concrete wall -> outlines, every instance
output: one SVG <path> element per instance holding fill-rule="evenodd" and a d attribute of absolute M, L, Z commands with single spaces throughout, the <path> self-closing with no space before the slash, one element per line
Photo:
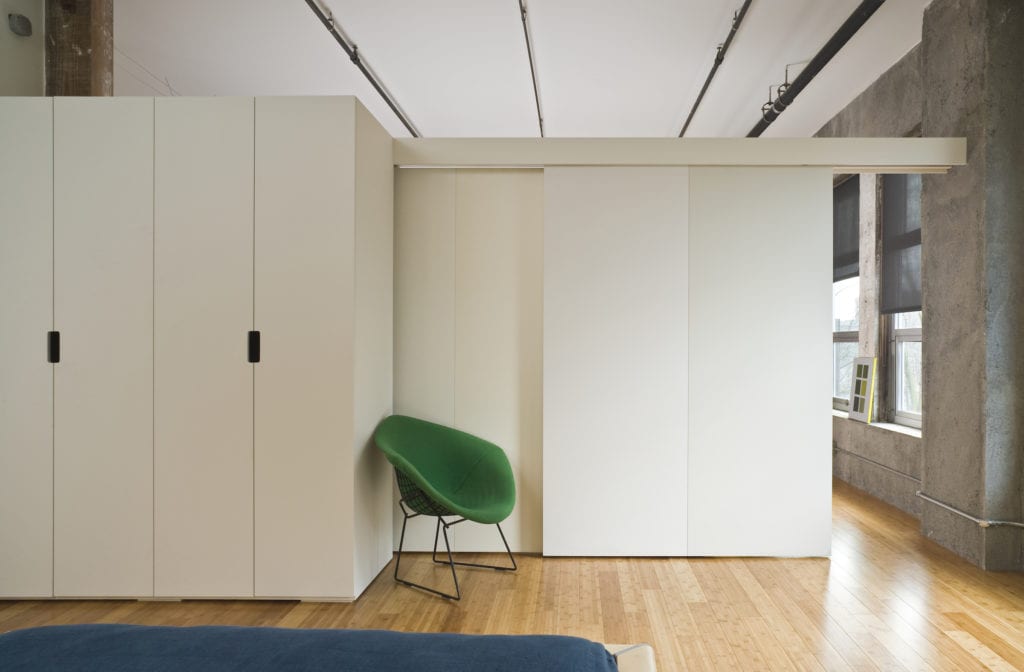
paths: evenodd
<path fill-rule="evenodd" d="M 885 434 L 878 428 L 854 427 L 841 417 L 834 420 L 835 474 L 885 500 L 922 516 L 922 533 L 986 569 L 1024 570 L 1022 529 L 997 525 L 983 528 L 969 518 L 927 501 L 915 503 L 906 498 L 916 475 L 924 493 L 978 519 L 1020 521 L 1024 508 L 1024 395 L 1016 392 L 1024 383 L 1024 248 L 1024 170 L 1020 148 L 1024 147 L 1024 90 L 1020 74 L 1024 69 L 1024 4 L 1016 0 L 935 0 L 925 12 L 921 44 L 818 132 L 822 136 L 887 136 L 913 134 L 918 123 L 923 136 L 966 136 L 969 161 L 946 175 L 925 175 L 922 193 L 922 260 L 924 389 L 923 434 L 917 463 L 911 441 Z M 873 280 L 865 277 L 861 347 L 870 347 L 878 311 L 872 308 Z M 872 269 L 863 238 L 873 233 L 862 212 L 862 272 Z"/>
<path fill-rule="evenodd" d="M 869 425 L 849 420 L 844 413 L 835 412 L 833 416 L 833 475 L 908 513 L 920 518 L 922 500 L 915 495 L 921 485 L 923 443 L 919 431 L 894 425 L 878 424 Z"/>
<path fill-rule="evenodd" d="M 924 134 L 967 136 L 969 161 L 943 177 L 928 176 L 922 189 L 924 314 L 924 432 L 927 436 L 923 480 L 925 493 L 979 518 L 1020 521 L 1022 511 L 1021 469 L 1024 432 L 1024 397 L 1016 392 L 1024 380 L 1024 349 L 1020 346 L 1024 315 L 1024 273 L 1020 267 L 1024 257 L 1024 169 L 1021 163 L 1024 134 L 1021 83 L 1024 70 L 1024 5 L 1017 0 L 937 0 L 925 11 L 922 46 L 922 77 L 926 90 L 922 127 Z M 983 528 L 940 507 L 926 503 L 922 514 L 923 533 L 987 569 L 1023 569 L 1021 529 L 1001 526 Z"/>

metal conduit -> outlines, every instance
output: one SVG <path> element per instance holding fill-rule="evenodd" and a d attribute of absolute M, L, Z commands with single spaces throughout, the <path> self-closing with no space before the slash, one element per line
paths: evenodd
<path fill-rule="evenodd" d="M 724 60 L 725 55 L 751 4 L 752 0 L 745 0 L 744 4 L 734 15 L 730 31 L 725 40 L 717 49 L 712 67 L 677 137 L 683 138 L 693 118 L 720 66 Z"/>
<path fill-rule="evenodd" d="M 418 138 L 420 134 L 391 95 L 363 61 L 359 54 L 357 46 L 350 43 L 343 33 L 337 26 L 329 9 L 325 11 L 316 0 L 305 0 L 306 4 L 312 9 L 314 13 L 373 87 L 412 136 Z"/>
<path fill-rule="evenodd" d="M 917 491 L 916 496 L 943 509 L 969 520 L 979 525 L 979 527 L 985 528 L 999 526 L 1006 526 L 1024 528 L 1024 523 L 1012 521 L 994 520 L 982 519 L 974 516 L 968 513 L 925 494 L 921 491 Z"/>
<path fill-rule="evenodd" d="M 768 127 L 793 101 L 799 94 L 845 45 L 883 4 L 886 0 L 863 0 L 859 5 L 794 80 L 790 86 L 775 101 L 771 108 L 762 114 L 762 119 L 752 128 L 746 137 L 759 137 Z"/>

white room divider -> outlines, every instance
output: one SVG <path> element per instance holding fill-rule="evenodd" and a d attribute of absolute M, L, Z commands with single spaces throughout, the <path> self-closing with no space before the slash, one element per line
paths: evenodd
<path fill-rule="evenodd" d="M 455 426 L 493 441 L 507 450 L 517 480 L 517 506 L 503 528 L 514 551 L 535 552 L 541 551 L 541 405 L 543 173 L 538 170 L 399 170 L 396 186 L 395 244 L 396 266 L 396 344 L 395 411 Z M 451 530 L 456 550 L 503 551 L 494 527 L 461 525 Z M 426 521 L 410 524 L 406 534 L 406 548 L 429 551 L 433 542 L 433 526 Z"/>
<path fill-rule="evenodd" d="M 685 555 L 687 551 L 687 228 L 688 172 L 686 168 L 546 168 L 545 173 L 544 293 L 544 554 L 549 555 Z"/>
<path fill-rule="evenodd" d="M 832 171 L 827 168 L 694 168 L 690 172 L 689 431 L 688 554 L 704 556 L 828 556 L 831 537 L 831 437 L 829 339 Z"/>

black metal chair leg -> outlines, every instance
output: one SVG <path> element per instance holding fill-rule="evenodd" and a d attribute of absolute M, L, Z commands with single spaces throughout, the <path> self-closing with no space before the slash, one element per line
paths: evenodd
<path fill-rule="evenodd" d="M 400 562 L 404 544 L 404 537 L 407 521 L 411 518 L 416 517 L 421 514 L 415 514 L 409 515 L 402 506 L 404 517 L 398 552 L 395 563 L 394 579 L 398 582 L 408 586 L 420 589 L 450 600 L 457 601 L 461 599 L 461 594 L 455 570 L 455 564 L 452 560 L 450 545 L 447 533 L 448 524 L 445 524 L 444 537 L 448 554 L 453 580 L 455 587 L 455 595 L 448 593 L 403 579 L 398 576 Z M 439 516 L 438 527 L 435 532 L 435 553 L 436 555 L 437 532 L 440 531 L 441 521 Z"/>
<path fill-rule="evenodd" d="M 491 569 L 502 571 L 517 571 L 517 564 L 511 551 L 504 534 L 499 524 L 496 524 L 508 556 L 511 562 L 511 566 L 502 566 L 474 563 L 452 561 L 450 552 L 448 561 L 437 559 L 437 544 L 438 538 L 436 530 L 434 549 L 432 556 L 434 562 L 440 564 L 452 564 L 462 566 L 478 568 Z M 441 522 L 441 517 L 438 517 L 438 528 L 440 528 Z M 465 520 L 461 519 L 452 525 Z M 449 526 L 445 523 L 445 530 Z"/>

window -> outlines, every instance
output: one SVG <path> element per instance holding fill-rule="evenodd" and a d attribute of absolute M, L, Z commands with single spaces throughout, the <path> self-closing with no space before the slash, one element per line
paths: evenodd
<path fill-rule="evenodd" d="M 921 428 L 922 406 L 922 315 L 921 311 L 892 314 L 892 320 L 890 354 L 891 355 L 890 396 L 894 422 Z"/>
<path fill-rule="evenodd" d="M 922 184 L 920 175 L 897 174 L 882 176 L 882 257 L 880 310 L 887 320 L 885 327 L 888 331 L 888 408 L 892 421 L 910 426 L 922 427 L 922 304 L 921 273 L 921 194 Z"/>
<path fill-rule="evenodd" d="M 833 192 L 833 407 L 842 410 L 848 410 L 851 389 L 854 359 L 858 353 L 859 319 L 859 233 L 860 229 L 859 212 L 859 175 L 838 176 Z"/>
<path fill-rule="evenodd" d="M 858 351 L 859 321 L 858 317 L 860 277 L 853 277 L 833 283 L 833 405 L 835 409 L 848 410 L 853 369 L 853 361 Z"/>

